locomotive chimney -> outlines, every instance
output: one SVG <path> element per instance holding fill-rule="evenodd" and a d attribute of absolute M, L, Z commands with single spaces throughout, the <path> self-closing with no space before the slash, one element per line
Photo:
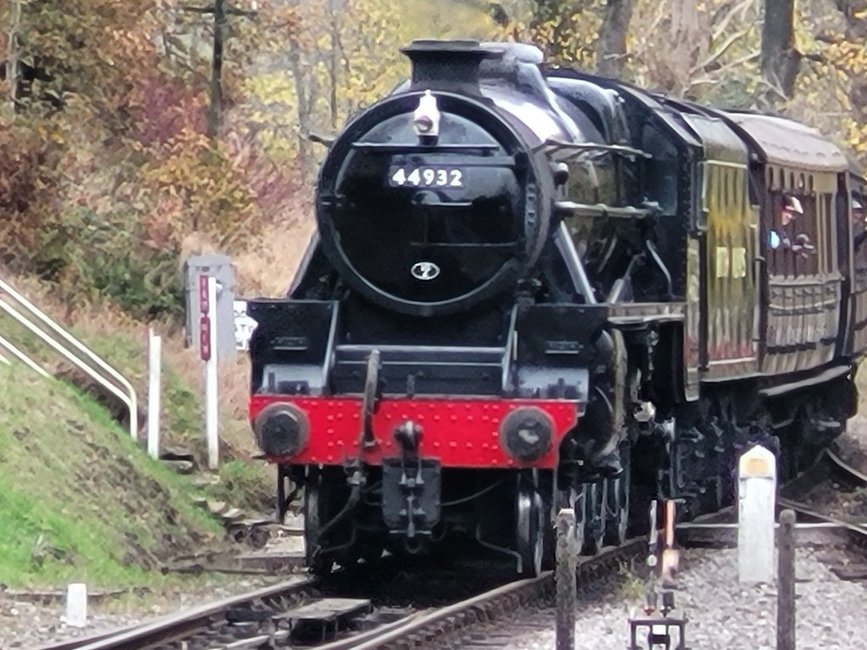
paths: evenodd
<path fill-rule="evenodd" d="M 410 45 L 400 50 L 412 61 L 412 78 L 410 91 L 421 90 L 442 90 L 476 95 L 480 94 L 479 82 L 481 62 L 486 59 L 502 58 L 504 50 L 481 46 L 478 41 L 464 40 L 414 40 Z"/>

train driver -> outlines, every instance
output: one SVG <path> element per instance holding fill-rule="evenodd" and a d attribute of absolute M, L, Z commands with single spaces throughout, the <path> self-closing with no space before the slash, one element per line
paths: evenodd
<path fill-rule="evenodd" d="M 867 214 L 865 214 L 864 203 L 863 205 L 864 197 L 854 192 L 852 194 L 852 225 L 854 244 L 856 248 L 860 247 L 867 238 Z"/>
<path fill-rule="evenodd" d="M 795 235 L 795 225 L 797 217 L 804 214 L 800 199 L 785 194 L 775 223 L 769 233 L 769 247 L 774 250 L 781 249 L 788 250 L 805 256 L 814 253 L 815 249 L 807 235 L 803 233 Z"/>
<path fill-rule="evenodd" d="M 864 200 L 862 196 L 853 192 L 852 207 L 853 221 L 853 225 L 857 231 L 867 228 L 867 214 L 865 211 L 862 201 Z"/>

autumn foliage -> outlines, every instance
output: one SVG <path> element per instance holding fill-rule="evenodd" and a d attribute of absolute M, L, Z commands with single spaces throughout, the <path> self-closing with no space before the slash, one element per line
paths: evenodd
<path fill-rule="evenodd" d="M 239 258 L 280 260 L 286 251 L 258 249 L 284 241 L 273 234 L 295 228 L 306 234 L 310 225 L 300 224 L 322 149 L 309 136 L 333 134 L 344 121 L 394 87 L 408 72 L 407 62 L 397 49 L 415 37 L 513 39 L 537 43 L 554 62 L 614 72 L 629 81 L 659 91 L 720 105 L 778 111 L 813 124 L 861 157 L 867 150 L 867 58 L 863 45 L 867 29 L 867 5 L 860 0 L 796 3 L 789 56 L 799 65 L 792 94 L 768 79 L 761 69 L 762 21 L 769 0 L 531 0 L 418 2 L 355 0 L 226 0 L 237 12 L 228 18 L 224 51 L 222 120 L 216 138 L 206 137 L 214 19 L 175 0 L 8 0 L 0 5 L 0 57 L 4 74 L 17 66 L 18 83 L 0 72 L 0 264 L 50 280 L 69 303 L 106 297 L 139 317 L 178 316 L 183 305 L 179 271 L 184 255 L 208 245 Z M 261 275 L 271 271 L 245 262 L 241 266 Z"/>

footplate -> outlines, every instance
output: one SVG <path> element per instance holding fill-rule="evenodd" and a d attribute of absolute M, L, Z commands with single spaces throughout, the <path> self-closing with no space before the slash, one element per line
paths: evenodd
<path fill-rule="evenodd" d="M 382 500 L 383 520 L 392 534 L 403 534 L 410 538 L 430 535 L 433 527 L 439 522 L 441 511 L 441 470 L 438 461 L 418 459 L 388 459 L 383 461 Z"/>

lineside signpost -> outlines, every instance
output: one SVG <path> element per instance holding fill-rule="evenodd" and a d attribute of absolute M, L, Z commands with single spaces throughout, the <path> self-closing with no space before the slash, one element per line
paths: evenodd
<path fill-rule="evenodd" d="M 210 253 L 189 257 L 185 263 L 186 317 L 186 347 L 196 347 L 204 368 L 204 424 L 208 453 L 208 465 L 211 470 L 216 470 L 219 464 L 218 387 L 218 363 L 232 358 L 235 353 L 234 308 L 234 277 L 230 259 L 224 255 Z"/>
<path fill-rule="evenodd" d="M 219 464 L 218 409 L 218 374 L 216 342 L 216 305 L 217 283 L 216 278 L 206 275 L 202 275 L 199 280 L 200 286 L 200 306 L 201 310 L 200 325 L 200 357 L 205 363 L 205 390 L 206 432 L 209 468 L 213 470 L 217 469 Z"/>

